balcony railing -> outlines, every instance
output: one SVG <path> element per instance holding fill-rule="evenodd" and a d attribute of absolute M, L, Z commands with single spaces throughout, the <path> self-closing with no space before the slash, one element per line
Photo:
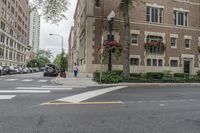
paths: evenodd
<path fill-rule="evenodd" d="M 147 42 L 147 44 L 146 42 L 144 46 L 146 51 L 146 52 L 152 54 L 164 54 L 164 53 L 166 49 L 166 47 L 164 43 L 160 42 Z"/>

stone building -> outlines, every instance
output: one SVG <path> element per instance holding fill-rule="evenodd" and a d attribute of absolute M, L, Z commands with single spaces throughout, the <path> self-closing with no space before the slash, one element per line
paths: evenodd
<path fill-rule="evenodd" d="M 131 43 L 130 50 L 130 69 L 131 73 L 155 72 L 166 71 L 171 71 L 181 73 L 195 74 L 198 69 L 199 71 L 200 61 L 200 0 L 145 0 L 145 3 L 135 6 L 135 8 L 130 10 Z M 104 40 L 107 40 L 108 33 L 108 26 L 107 15 L 113 10 L 116 15 L 114 19 L 114 25 L 113 29 L 114 39 L 118 41 L 123 45 L 124 36 L 123 31 L 123 26 L 124 26 L 122 14 L 119 10 L 118 5 L 119 7 L 120 0 L 78 0 L 77 6 L 74 17 L 74 42 L 70 42 L 76 46 L 77 57 L 77 61 L 80 71 L 90 73 L 100 69 L 99 53 L 96 49 L 97 45 L 101 44 L 103 35 Z M 121 58 L 119 62 L 113 61 L 113 69 L 122 70 L 122 64 L 123 58 Z M 102 68 L 106 70 L 107 66 L 106 63 Z"/>
<path fill-rule="evenodd" d="M 26 64 L 26 51 L 28 39 L 28 19 L 29 11 L 28 0 L 0 0 L 0 66 L 25 66 Z"/>

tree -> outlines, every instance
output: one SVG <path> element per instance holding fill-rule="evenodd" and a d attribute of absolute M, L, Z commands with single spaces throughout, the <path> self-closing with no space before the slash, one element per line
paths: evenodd
<path fill-rule="evenodd" d="M 52 23 L 57 23 L 61 21 L 62 19 L 66 19 L 66 18 L 65 14 L 64 14 L 67 9 L 68 11 L 68 7 L 70 3 L 69 4 L 69 0 L 32 0 L 31 5 L 31 7 L 30 12 L 36 8 L 40 9 L 42 12 L 41 14 L 46 21 L 48 22 L 50 21 Z"/>
<path fill-rule="evenodd" d="M 31 60 L 27 63 L 27 67 L 44 67 L 45 65 L 46 64 L 51 63 L 50 59 L 52 56 L 52 54 L 50 50 L 39 50 L 36 55 L 35 59 Z"/>
<path fill-rule="evenodd" d="M 66 57 L 64 57 L 64 55 L 62 55 L 62 53 L 57 55 L 56 58 L 54 59 L 54 64 L 57 64 L 60 68 L 64 69 L 64 70 L 69 69 L 67 67 L 68 66 L 68 55 L 66 55 Z M 63 60 L 63 63 L 62 63 L 62 60 Z M 63 58 L 63 59 L 62 58 Z"/>
<path fill-rule="evenodd" d="M 130 57 L 130 24 L 129 13 L 129 9 L 134 8 L 134 6 L 140 4 L 138 3 L 143 3 L 143 0 L 121 0 L 120 5 L 119 7 L 121 12 L 122 12 L 124 20 L 124 35 L 125 39 L 124 37 L 123 52 L 123 75 L 125 79 L 129 79 L 130 77 L 130 67 L 129 63 Z"/>

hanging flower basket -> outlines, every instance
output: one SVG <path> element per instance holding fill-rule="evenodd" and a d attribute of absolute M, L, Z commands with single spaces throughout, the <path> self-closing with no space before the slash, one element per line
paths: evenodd
<path fill-rule="evenodd" d="M 163 54 L 166 48 L 165 44 L 161 42 L 148 42 L 144 44 L 145 49 L 148 53 Z"/>

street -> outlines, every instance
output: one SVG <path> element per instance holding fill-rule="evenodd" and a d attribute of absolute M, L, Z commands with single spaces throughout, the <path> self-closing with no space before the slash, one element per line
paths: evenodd
<path fill-rule="evenodd" d="M 129 87 L 125 86 L 107 87 L 103 87 L 71 86 L 56 85 L 50 81 L 54 78 L 42 77 L 42 73 L 37 73 L 31 74 L 6 76 L 0 77 L 0 132 L 3 133 L 200 133 L 200 91 L 199 87 L 157 87 L 153 86 L 143 87 Z M 80 78 L 76 80 L 81 80 Z"/>

